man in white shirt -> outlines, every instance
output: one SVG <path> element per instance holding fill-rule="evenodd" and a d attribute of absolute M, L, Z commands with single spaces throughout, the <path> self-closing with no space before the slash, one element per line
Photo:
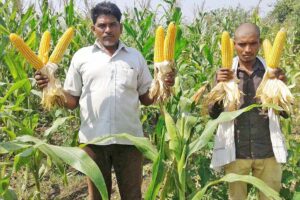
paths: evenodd
<path fill-rule="evenodd" d="M 121 133 L 128 133 L 139 137 L 143 137 L 142 125 L 139 118 L 139 101 L 144 105 L 149 105 L 153 103 L 153 99 L 149 98 L 149 90 L 152 80 L 150 73 L 145 60 L 139 51 L 133 48 L 128 47 L 119 40 L 122 30 L 122 25 L 120 22 L 122 14 L 117 6 L 110 2 L 103 2 L 96 5 L 91 11 L 91 15 L 93 22 L 91 29 L 97 39 L 94 45 L 80 49 L 73 56 L 66 78 L 64 85 L 64 92 L 67 98 L 64 105 L 66 108 L 73 109 L 80 105 L 81 124 L 79 132 L 79 137 L 80 143 L 86 143 L 97 137 Z M 115 171 L 122 200 L 141 200 L 142 166 L 143 156 L 128 140 L 112 139 L 103 145 L 87 145 L 84 149 L 89 155 L 98 165 L 104 177 L 109 195 L 111 194 L 111 170 L 113 165 Z M 89 199 L 101 199 L 99 192 L 92 182 L 88 179 Z M 48 82 L 48 78 L 43 76 L 40 72 L 36 72 L 35 78 L 39 87 L 42 88 L 46 86 Z M 170 86 L 174 86 L 174 73 L 169 73 L 165 81 L 166 85 Z"/>

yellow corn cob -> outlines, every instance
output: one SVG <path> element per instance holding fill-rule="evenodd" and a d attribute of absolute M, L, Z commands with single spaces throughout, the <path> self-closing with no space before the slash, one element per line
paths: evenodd
<path fill-rule="evenodd" d="M 10 40 L 19 51 L 32 66 L 36 69 L 41 69 L 44 65 L 43 63 L 38 57 L 28 46 L 23 40 L 22 38 L 21 38 L 17 35 L 13 33 L 11 33 L 9 37 L 10 39 Z"/>
<path fill-rule="evenodd" d="M 231 69 L 230 68 L 232 67 L 233 53 L 231 49 L 232 49 L 230 42 L 230 36 L 228 32 L 226 31 L 225 30 L 222 34 L 221 43 L 222 62 L 222 67 Z"/>
<path fill-rule="evenodd" d="M 49 31 L 45 31 L 41 39 L 40 45 L 39 48 L 38 57 L 42 60 L 43 64 L 46 64 L 48 61 L 48 56 L 50 49 L 50 44 L 51 36 Z"/>
<path fill-rule="evenodd" d="M 269 61 L 269 57 L 272 50 L 272 46 L 271 42 L 267 39 L 266 38 L 263 42 L 262 47 L 263 45 L 263 50 L 264 56 L 267 64 L 268 66 Z"/>
<path fill-rule="evenodd" d="M 72 27 L 70 27 L 62 36 L 59 40 L 56 46 L 49 59 L 50 62 L 56 64 L 60 62 L 64 53 L 72 39 L 74 34 L 74 28 Z"/>
<path fill-rule="evenodd" d="M 156 63 L 165 61 L 164 60 L 164 30 L 162 26 L 159 26 L 156 31 L 155 39 L 154 56 L 154 62 Z"/>
<path fill-rule="evenodd" d="M 283 49 L 286 38 L 286 32 L 284 28 L 282 28 L 277 34 L 275 39 L 274 42 L 270 56 L 269 56 L 267 65 L 271 68 L 277 68 L 279 64 L 281 54 L 282 54 Z"/>
<path fill-rule="evenodd" d="M 167 33 L 166 36 L 164 43 L 164 60 L 169 61 L 173 61 L 174 59 L 175 43 L 176 31 L 176 27 L 174 23 L 175 22 L 171 22 L 168 27 Z"/>
<path fill-rule="evenodd" d="M 230 42 L 231 52 L 231 56 L 233 59 L 234 53 L 234 42 L 232 38 L 230 38 Z"/>

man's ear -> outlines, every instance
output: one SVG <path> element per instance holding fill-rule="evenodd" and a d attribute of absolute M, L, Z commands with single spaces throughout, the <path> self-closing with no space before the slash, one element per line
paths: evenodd
<path fill-rule="evenodd" d="M 263 39 L 261 37 L 259 40 L 259 47 L 263 46 L 262 45 Z"/>
<path fill-rule="evenodd" d="M 120 24 L 120 32 L 122 35 L 123 28 L 123 24 L 121 22 Z"/>
<path fill-rule="evenodd" d="M 91 29 L 94 33 L 95 29 L 95 26 L 93 25 L 91 25 Z"/>
<path fill-rule="evenodd" d="M 95 35 L 95 25 L 91 25 L 91 30 Z"/>

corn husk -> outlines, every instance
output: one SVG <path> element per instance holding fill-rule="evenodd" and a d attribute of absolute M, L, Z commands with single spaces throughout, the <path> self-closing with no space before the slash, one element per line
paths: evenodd
<path fill-rule="evenodd" d="M 149 92 L 149 94 L 150 98 L 154 99 L 154 103 L 160 103 L 164 102 L 174 93 L 173 88 L 166 85 L 163 80 L 165 79 L 167 74 L 175 71 L 175 63 L 173 62 L 163 61 L 165 62 L 155 63 L 154 64 L 154 78 L 151 85 Z"/>
<path fill-rule="evenodd" d="M 44 108 L 48 110 L 49 110 L 55 106 L 56 104 L 62 106 L 66 100 L 60 80 L 55 77 L 55 71 L 56 71 L 58 67 L 56 64 L 52 63 L 47 63 L 41 70 L 41 72 L 42 74 L 47 76 L 49 80 L 48 84 L 47 85 L 43 90 L 41 103 Z"/>
<path fill-rule="evenodd" d="M 275 69 L 270 68 L 268 67 L 263 79 L 258 88 L 256 93 L 256 97 L 260 99 L 262 104 L 263 105 L 274 104 L 279 106 L 283 108 L 286 112 L 290 113 L 291 111 L 291 105 L 292 105 L 294 101 L 294 97 L 287 86 L 284 82 L 276 78 L 274 74 Z"/>
<path fill-rule="evenodd" d="M 199 88 L 196 92 L 191 98 L 192 101 L 196 104 L 198 104 L 200 99 L 203 95 L 207 88 L 208 83 L 207 85 L 207 83 L 205 84 Z"/>
<path fill-rule="evenodd" d="M 238 79 L 234 78 L 227 82 L 219 82 L 211 91 L 207 96 L 206 99 L 206 104 L 208 104 L 212 105 L 218 102 L 223 104 L 225 112 L 226 111 L 233 111 L 238 109 L 240 104 L 240 100 L 242 93 L 239 89 L 238 86 Z"/>

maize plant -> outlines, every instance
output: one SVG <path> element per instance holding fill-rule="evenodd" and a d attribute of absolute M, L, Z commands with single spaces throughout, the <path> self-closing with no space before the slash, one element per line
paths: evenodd
<path fill-rule="evenodd" d="M 143 194 L 144 200 L 171 199 L 207 199 L 222 200 L 227 198 L 227 186 L 222 182 L 246 181 L 267 193 L 270 199 L 279 199 L 279 195 L 266 187 L 254 177 L 233 175 L 224 176 L 211 170 L 209 166 L 211 160 L 212 140 L 217 124 L 232 120 L 247 109 L 222 113 L 218 119 L 208 121 L 208 116 L 203 114 L 202 95 L 206 93 L 207 83 L 215 77 L 215 73 L 221 62 L 219 31 L 226 30 L 231 33 L 240 23 L 251 20 L 251 12 L 238 8 L 195 11 L 194 20 L 183 21 L 184 16 L 176 0 L 167 0 L 154 9 L 150 6 L 129 8 L 123 13 L 123 32 L 120 39 L 127 45 L 138 49 L 144 56 L 151 71 L 153 64 L 153 48 L 155 40 L 154 28 L 163 21 L 179 23 L 181 28 L 177 28 L 175 53 L 177 73 L 173 97 L 166 103 L 165 118 L 160 112 L 159 106 L 141 106 L 141 117 L 145 133 L 149 134 L 151 142 L 146 138 L 137 138 L 124 134 L 110 137 L 127 137 L 152 162 L 146 165 L 152 166 L 151 175 L 145 172 L 143 186 L 147 192 Z M 73 185 L 78 179 L 83 186 L 84 178 L 69 167 L 63 173 L 60 166 L 62 157 L 76 166 L 86 167 L 90 166 L 86 160 L 79 161 L 73 150 L 66 147 L 60 148 L 54 145 L 72 146 L 76 144 L 78 127 L 80 123 L 78 110 L 56 109 L 45 111 L 39 110 L 40 92 L 32 87 L 33 70 L 24 65 L 24 59 L 13 52 L 8 36 L 12 32 L 26 36 L 26 44 L 35 52 L 25 51 L 30 65 L 39 70 L 49 63 L 49 57 L 65 26 L 76 26 L 76 36 L 73 40 L 69 55 L 73 54 L 77 49 L 94 43 L 94 35 L 89 33 L 90 21 L 80 12 L 84 5 L 76 9 L 76 0 L 67 1 L 63 10 L 52 10 L 49 1 L 31 1 L 40 5 L 41 10 L 37 11 L 37 6 L 28 4 L 28 9 L 17 6 L 19 1 L 0 1 L 0 33 L 2 38 L 0 42 L 0 148 L 3 153 L 0 157 L 0 199 L 19 199 L 37 199 L 39 193 L 42 199 L 68 199 L 75 196 L 85 198 L 88 192 Z M 276 13 L 256 21 L 261 30 L 261 35 L 274 34 L 279 26 L 289 26 L 289 32 L 285 55 L 281 57 L 281 63 L 288 77 L 289 89 L 293 89 L 295 99 L 289 125 L 281 126 L 287 141 L 287 148 L 289 152 L 289 160 L 283 167 L 282 187 L 280 194 L 282 199 L 299 199 L 300 189 L 299 175 L 300 141 L 297 133 L 299 129 L 300 94 L 299 85 L 299 65 L 300 61 L 299 46 L 299 8 L 297 0 L 290 0 L 291 9 L 285 9 L 287 13 L 285 22 L 276 23 Z M 193 125 L 188 142 L 182 142 L 182 130 L 195 115 L 197 119 L 197 123 Z M 69 57 L 64 59 L 56 77 L 64 77 L 69 61 Z M 52 128 L 59 119 L 75 116 L 73 120 L 56 129 Z M 164 62 L 164 45 L 159 50 L 160 59 L 154 58 L 154 62 Z M 42 141 L 35 142 L 31 139 L 25 142 L 23 135 L 38 136 Z M 61 180 L 65 178 L 65 172 L 72 180 L 69 185 L 62 185 Z M 197 91 L 193 99 L 195 103 L 182 102 L 181 99 L 188 99 Z M 56 191 L 53 196 L 52 185 L 58 185 L 62 194 Z M 112 198 L 119 199 L 117 192 L 112 192 Z M 249 199 L 256 199 L 252 190 L 249 195 Z M 68 152 L 72 154 L 72 161 L 65 156 Z M 39 184 L 41 192 L 36 192 L 35 186 Z M 279 14 L 276 3 L 273 11 Z M 91 176 L 98 174 L 96 170 L 92 170 Z M 270 53 L 264 53 L 265 60 Z M 13 150 L 14 146 L 23 148 Z M 35 54 L 38 49 L 38 60 Z M 267 48 L 272 48 L 271 42 Z M 44 166 L 49 171 L 45 173 Z M 152 180 L 149 185 L 148 178 Z M 164 38 L 160 43 L 164 44 Z M 37 36 L 44 33 L 42 37 Z M 175 134 L 170 133 L 174 130 Z"/>
<path fill-rule="evenodd" d="M 202 150 L 209 142 L 213 136 L 218 124 L 234 120 L 237 117 L 243 113 L 260 106 L 261 105 L 252 105 L 245 108 L 232 112 L 223 112 L 217 119 L 209 121 L 201 135 L 192 141 L 192 132 L 197 122 L 198 118 L 187 113 L 182 113 L 180 118 L 175 122 L 165 108 L 163 109 L 165 121 L 166 131 L 163 130 L 163 136 L 161 139 L 161 146 L 159 150 L 150 143 L 148 139 L 141 137 L 135 137 L 126 133 L 97 138 L 90 142 L 89 144 L 95 144 L 100 145 L 113 138 L 122 138 L 131 141 L 144 155 L 146 157 L 153 162 L 152 173 L 152 179 L 144 197 L 145 200 L 168 199 L 171 195 L 173 199 L 185 200 L 188 199 L 198 200 L 203 198 L 207 190 L 210 186 L 224 182 L 242 181 L 252 184 L 258 188 L 269 197 L 273 199 L 280 200 L 278 193 L 269 187 L 262 181 L 254 177 L 246 175 L 243 176 L 234 174 L 229 174 L 218 180 L 212 181 L 198 190 L 190 194 L 187 189 L 187 181 L 191 179 L 187 175 L 189 167 L 189 163 L 188 159 L 196 152 Z"/>
<path fill-rule="evenodd" d="M 291 105 L 294 100 L 294 98 L 289 89 L 284 82 L 276 78 L 275 73 L 278 67 L 280 62 L 280 58 L 283 50 L 286 39 L 286 31 L 282 28 L 277 34 L 274 42 L 273 47 L 268 40 L 263 41 L 263 46 L 264 54 L 267 66 L 266 72 L 264 76 L 262 81 L 257 90 L 256 96 L 260 99 L 263 105 L 274 104 L 279 106 L 283 108 L 286 112 L 291 113 Z"/>
<path fill-rule="evenodd" d="M 168 27 L 166 37 L 164 37 L 164 31 L 162 26 L 159 26 L 156 31 L 155 39 L 154 56 L 154 79 L 151 85 L 149 92 L 150 96 L 154 101 L 156 103 L 162 103 L 166 101 L 172 94 L 172 88 L 164 84 L 164 80 L 168 74 L 175 71 L 175 67 L 174 54 L 175 48 L 176 28 L 175 23 L 171 22 Z"/>
<path fill-rule="evenodd" d="M 236 77 L 235 77 L 227 82 L 219 82 L 212 90 L 207 96 L 207 104 L 215 104 L 216 102 L 220 103 L 220 101 L 223 105 L 225 110 L 230 111 L 236 110 L 238 107 L 240 103 L 241 92 L 238 87 L 237 81 L 238 83 L 238 81 Z M 221 43 L 222 63 L 222 67 L 227 69 L 231 69 L 232 68 L 233 58 L 233 42 L 230 38 L 229 32 L 225 31 L 222 34 Z"/>
<path fill-rule="evenodd" d="M 17 171 L 24 167 L 29 168 L 32 173 L 35 180 L 36 192 L 35 198 L 39 200 L 41 199 L 40 173 L 41 173 L 43 166 L 42 158 L 45 156 L 55 164 L 61 174 L 65 177 L 64 163 L 68 164 L 76 169 L 89 176 L 101 194 L 103 199 L 108 199 L 108 194 L 105 186 L 105 182 L 101 172 L 95 162 L 81 149 L 77 147 L 62 147 L 48 144 L 41 140 L 35 137 L 26 135 L 15 138 L 16 139 L 8 142 L 0 142 L 0 155 L 16 154 L 14 158 L 13 165 L 13 169 L 12 173 Z M 0 199 L 2 195 L 1 193 L 4 191 L 0 191 Z M 8 163 L 3 165 L 10 165 Z M 3 188 L 6 190 L 9 188 Z M 2 188 L 2 184 L 0 188 Z"/>
<path fill-rule="evenodd" d="M 14 33 L 10 34 L 10 40 L 19 51 L 25 58 L 36 70 L 40 70 L 42 73 L 48 77 L 49 81 L 48 85 L 43 89 L 42 99 L 41 103 L 45 109 L 49 110 L 56 104 L 62 105 L 65 101 L 65 97 L 60 80 L 55 77 L 55 72 L 58 67 L 57 65 L 61 60 L 64 53 L 71 41 L 74 34 L 74 28 L 71 27 L 65 32 L 58 42 L 51 55 L 48 61 L 48 54 L 50 50 L 50 44 L 51 36 L 49 32 L 47 31 L 43 34 L 40 45 L 39 50 L 38 57 L 19 36 Z"/>

